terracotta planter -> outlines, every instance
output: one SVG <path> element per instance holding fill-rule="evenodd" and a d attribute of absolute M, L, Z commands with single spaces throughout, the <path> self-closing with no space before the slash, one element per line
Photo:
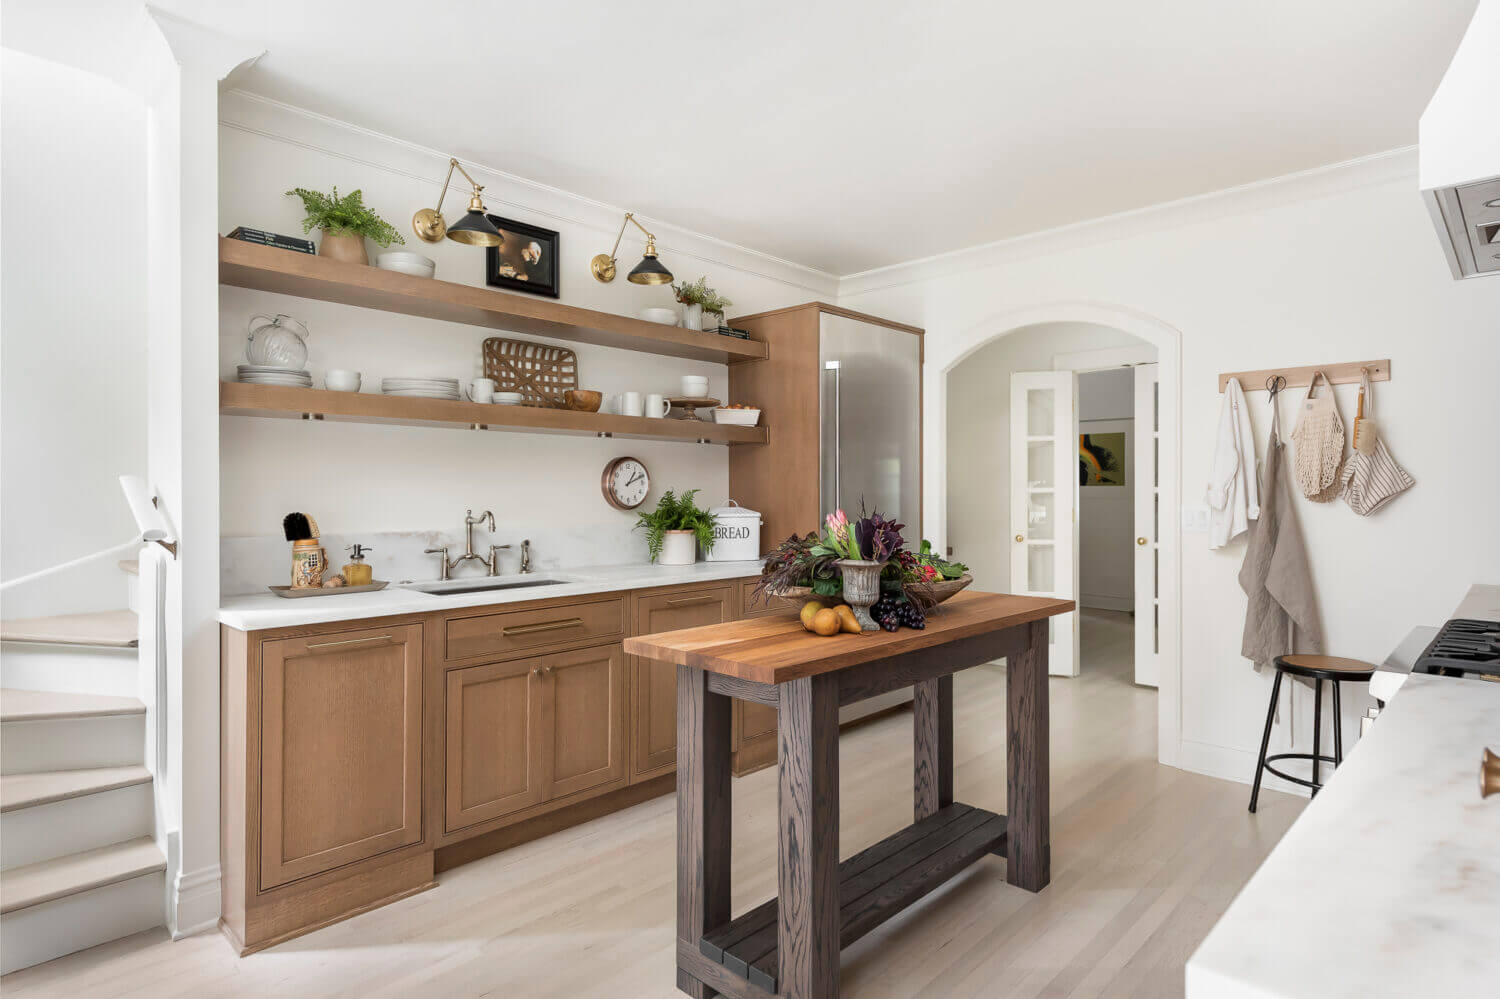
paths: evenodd
<path fill-rule="evenodd" d="M 364 236 L 353 234 L 338 234 L 324 229 L 319 247 L 318 255 L 343 262 L 368 265 L 369 261 L 365 246 Z"/>
<path fill-rule="evenodd" d="M 696 561 L 696 534 L 691 531 L 665 531 L 661 553 L 657 560 L 658 564 L 667 565 L 693 565 Z"/>

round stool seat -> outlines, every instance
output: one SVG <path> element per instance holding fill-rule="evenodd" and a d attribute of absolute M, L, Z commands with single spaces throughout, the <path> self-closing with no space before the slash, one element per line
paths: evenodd
<path fill-rule="evenodd" d="M 1340 657 L 1310 654 L 1290 654 L 1275 658 L 1274 664 L 1277 669 L 1290 674 L 1319 679 L 1338 681 L 1351 681 L 1370 680 L 1376 666 L 1366 662 Z"/>

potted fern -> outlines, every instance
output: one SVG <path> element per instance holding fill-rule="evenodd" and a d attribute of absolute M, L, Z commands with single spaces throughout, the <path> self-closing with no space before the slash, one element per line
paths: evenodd
<path fill-rule="evenodd" d="M 679 497 L 670 489 L 661 496 L 655 511 L 639 513 L 636 529 L 646 530 L 649 554 L 652 562 L 667 565 L 692 565 L 696 560 L 698 547 L 708 554 L 713 548 L 716 517 L 707 511 L 696 506 L 693 499 L 699 490 L 693 489 L 685 492 Z"/>
<path fill-rule="evenodd" d="M 405 240 L 396 229 L 363 204 L 361 190 L 356 190 L 341 198 L 334 187 L 331 194 L 300 188 L 285 192 L 301 199 L 307 214 L 303 221 L 304 234 L 317 227 L 322 233 L 318 253 L 322 256 L 350 263 L 369 264 L 364 241 L 367 237 L 382 247 L 387 247 L 393 242 L 404 244 Z"/>
<path fill-rule="evenodd" d="M 713 289 L 709 289 L 702 302 L 702 310 L 705 317 L 713 317 L 714 328 L 724 325 L 724 318 L 725 310 L 732 306 L 732 302 Z"/>

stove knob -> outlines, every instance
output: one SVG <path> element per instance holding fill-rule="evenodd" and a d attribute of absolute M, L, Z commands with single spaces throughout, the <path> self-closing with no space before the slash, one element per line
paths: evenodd
<path fill-rule="evenodd" d="M 1500 793 L 1500 757 L 1487 748 L 1483 751 L 1480 768 L 1480 794 L 1483 799 L 1493 794 Z"/>

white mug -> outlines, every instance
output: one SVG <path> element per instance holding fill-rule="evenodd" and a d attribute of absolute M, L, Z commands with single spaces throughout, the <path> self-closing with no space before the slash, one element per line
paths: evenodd
<path fill-rule="evenodd" d="M 620 398 L 620 415 L 639 417 L 643 415 L 643 399 L 640 392 L 624 392 Z"/>
<path fill-rule="evenodd" d="M 667 398 L 659 394 L 648 394 L 645 398 L 645 417 L 655 419 L 664 418 L 670 411 L 671 405 Z"/>
<path fill-rule="evenodd" d="M 472 401 L 478 403 L 492 403 L 496 382 L 490 378 L 475 378 L 472 383 L 470 394 Z"/>
<path fill-rule="evenodd" d="M 681 377 L 681 387 L 683 395 L 692 398 L 703 398 L 707 396 L 708 390 L 708 376 L 694 375 L 686 375 Z"/>

